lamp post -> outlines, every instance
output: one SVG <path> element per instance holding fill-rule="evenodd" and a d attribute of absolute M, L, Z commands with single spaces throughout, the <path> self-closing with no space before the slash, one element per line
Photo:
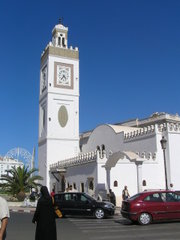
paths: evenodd
<path fill-rule="evenodd" d="M 161 140 L 160 141 L 163 152 L 164 161 L 164 165 L 165 177 L 166 190 L 168 190 L 167 175 L 166 161 L 166 157 L 165 153 L 167 140 L 166 140 L 164 136 L 163 136 Z"/>

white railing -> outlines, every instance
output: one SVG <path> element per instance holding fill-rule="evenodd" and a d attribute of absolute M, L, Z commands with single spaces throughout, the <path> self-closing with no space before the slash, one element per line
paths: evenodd
<path fill-rule="evenodd" d="M 50 170 L 56 169 L 59 168 L 65 168 L 73 166 L 85 164 L 91 162 L 93 162 L 97 160 L 97 151 L 92 151 L 94 152 L 90 152 L 82 154 L 81 154 L 73 158 L 65 159 L 66 160 L 61 160 L 56 163 L 50 165 Z"/>

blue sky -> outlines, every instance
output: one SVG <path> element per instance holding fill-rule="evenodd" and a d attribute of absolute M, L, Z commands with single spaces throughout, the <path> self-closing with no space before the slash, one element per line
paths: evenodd
<path fill-rule="evenodd" d="M 0 80 L 1 84 L 0 105 L 0 134 L 1 138 L 0 155 L 5 155 L 11 148 L 22 147 L 31 152 L 35 145 L 37 153 L 38 139 L 38 110 L 40 54 L 51 39 L 51 31 L 61 15 L 64 19 L 64 25 L 69 27 L 69 46 L 78 46 L 80 53 L 80 132 L 86 131 L 95 128 L 98 124 L 109 123 L 114 123 L 136 118 L 145 118 L 155 112 L 167 112 L 173 114 L 180 113 L 180 96 L 179 92 L 180 86 L 180 1 L 153 0 L 149 1 L 141 0 L 79 0 L 55 1 L 37 0 L 25 1 L 1 0 L 0 5 Z"/>

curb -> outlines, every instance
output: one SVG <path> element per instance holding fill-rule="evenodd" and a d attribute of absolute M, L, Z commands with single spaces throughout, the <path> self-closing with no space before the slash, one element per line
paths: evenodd
<path fill-rule="evenodd" d="M 12 212 L 25 213 L 34 213 L 35 211 L 35 209 L 20 209 L 16 208 L 18 209 L 10 208 L 9 207 L 9 211 Z"/>
<path fill-rule="evenodd" d="M 16 212 L 21 213 L 34 213 L 35 211 L 35 209 L 11 209 L 10 207 L 9 211 L 11 212 L 15 212 L 18 213 Z M 120 212 L 115 212 L 114 216 L 115 215 L 120 215 Z"/>
<path fill-rule="evenodd" d="M 34 213 L 36 209 L 37 208 L 30 208 L 26 207 L 28 208 L 18 207 L 11 207 L 13 206 L 9 207 L 9 211 L 11 212 L 26 213 Z M 114 215 L 120 215 L 120 209 L 121 208 L 117 207 L 116 208 Z"/>

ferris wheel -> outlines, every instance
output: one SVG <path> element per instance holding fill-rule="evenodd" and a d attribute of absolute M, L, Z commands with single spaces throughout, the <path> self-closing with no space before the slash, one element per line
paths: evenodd
<path fill-rule="evenodd" d="M 14 148 L 7 152 L 5 156 L 4 155 L 4 159 L 9 159 L 14 160 L 20 162 L 21 162 L 25 165 L 24 166 L 29 168 L 30 169 L 34 166 L 32 166 L 33 161 L 33 157 L 26 149 L 22 148 L 17 147 L 19 148 Z"/>

